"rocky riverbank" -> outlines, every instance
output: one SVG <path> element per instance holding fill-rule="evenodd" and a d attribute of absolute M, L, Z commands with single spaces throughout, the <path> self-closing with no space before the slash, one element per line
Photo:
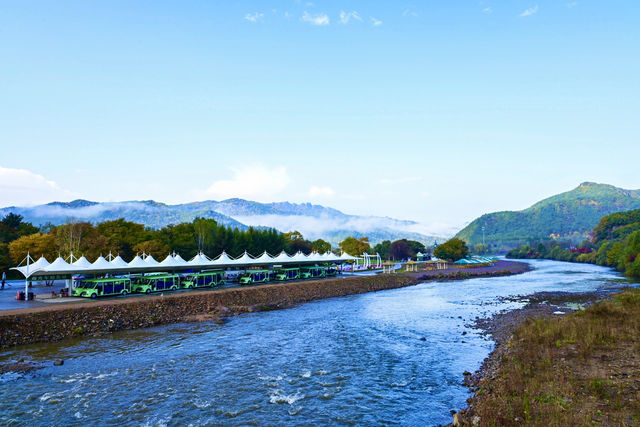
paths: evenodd
<path fill-rule="evenodd" d="M 520 273 L 528 268 L 526 264 L 511 262 L 498 262 L 493 271 L 466 269 L 462 275 L 459 271 L 450 271 L 430 276 L 423 274 L 387 274 L 298 282 L 177 293 L 164 295 L 130 297 L 80 303 L 4 311 L 0 313 L 0 349 L 35 343 L 54 342 L 76 337 L 97 336 L 117 331 L 150 327 L 156 325 L 205 320 L 222 322 L 224 318 L 242 313 L 287 308 L 307 301 L 398 288 L 412 285 L 429 280 L 465 279 L 471 277 L 499 276 Z"/>
<path fill-rule="evenodd" d="M 549 354 L 547 349 L 532 350 L 526 347 L 531 346 L 530 339 L 523 330 L 535 323 L 536 319 L 562 322 L 564 315 L 595 305 L 591 311 L 597 311 L 603 301 L 613 296 L 611 290 L 600 290 L 595 292 L 576 294 L 564 292 L 544 292 L 517 299 L 527 303 L 523 308 L 499 314 L 490 318 L 476 319 L 473 326 L 482 330 L 496 342 L 495 349 L 485 360 L 480 369 L 474 373 L 465 372 L 463 383 L 475 393 L 467 402 L 469 406 L 453 415 L 453 426 L 492 425 L 516 425 L 524 423 L 532 415 L 530 408 L 519 415 L 509 414 L 495 414 L 495 418 L 487 419 L 486 413 L 495 400 L 509 401 L 509 396 L 499 396 L 506 389 L 505 384 L 517 379 L 506 378 L 504 361 L 516 362 L 524 365 L 520 369 L 536 370 L 532 366 L 526 367 L 528 363 L 521 355 L 532 351 L 542 357 Z M 623 361 L 626 346 L 621 344 L 619 349 L 604 351 L 605 355 L 598 354 L 594 359 L 592 352 L 578 361 L 574 342 L 565 339 L 556 341 L 549 360 L 555 369 L 571 370 L 573 376 L 588 378 L 595 373 L 601 374 L 610 370 L 612 366 L 611 361 Z M 573 402 L 571 397 L 556 396 L 553 392 L 537 398 L 539 402 L 560 402 L 561 411 L 566 411 L 571 407 Z M 596 408 L 591 415 L 587 413 L 583 405 L 574 405 L 580 407 L 569 418 L 576 420 L 582 418 L 602 422 L 598 417 L 602 412 Z M 621 364 L 627 368 L 618 370 L 634 370 L 627 363 Z M 596 320 L 598 322 L 606 321 L 606 315 Z M 496 407 L 489 412 L 501 412 Z M 527 375 L 535 376 L 534 371 Z"/>

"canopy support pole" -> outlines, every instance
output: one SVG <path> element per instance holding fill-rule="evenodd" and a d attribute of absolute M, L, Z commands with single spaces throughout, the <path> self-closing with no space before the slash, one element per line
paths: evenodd
<path fill-rule="evenodd" d="M 28 279 L 29 275 L 30 257 L 30 253 L 28 251 L 27 260 L 27 266 L 25 280 L 25 292 L 24 296 L 25 298 L 25 302 L 29 300 L 29 293 L 28 295 L 29 289 L 29 283 Z"/>

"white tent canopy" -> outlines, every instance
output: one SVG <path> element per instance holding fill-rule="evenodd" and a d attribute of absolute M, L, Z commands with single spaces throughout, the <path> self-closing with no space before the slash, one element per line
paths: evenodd
<path fill-rule="evenodd" d="M 244 268 L 259 265 L 309 265 L 328 262 L 339 263 L 355 260 L 357 258 L 345 253 L 339 256 L 330 252 L 322 254 L 315 252 L 308 255 L 299 252 L 292 256 L 283 251 L 278 255 L 274 257 L 265 252 L 257 258 L 245 251 L 242 256 L 234 259 L 224 252 L 214 260 L 209 259 L 206 255 L 200 252 L 188 262 L 175 253 L 166 257 L 161 263 L 149 255 L 143 257 L 136 255 L 128 264 L 119 255 L 109 261 L 100 255 L 92 264 L 83 256 L 70 264 L 60 256 L 50 263 L 43 256 L 34 262 L 29 257 L 29 265 L 21 265 L 12 269 L 19 271 L 26 277 L 48 275 L 62 275 L 108 273 L 151 272 L 159 269 L 184 270 L 215 267 L 220 268 Z"/>
<path fill-rule="evenodd" d="M 118 255 L 111 261 L 110 262 L 114 268 L 123 268 L 128 266 L 128 264 Z"/>
<path fill-rule="evenodd" d="M 72 266 L 83 268 L 87 268 L 91 267 L 91 263 L 86 259 L 84 255 L 71 264 L 74 265 Z"/>
<path fill-rule="evenodd" d="M 92 270 L 93 269 L 108 269 L 112 268 L 112 266 L 110 262 L 105 259 L 101 254 L 91 265 Z"/>
<path fill-rule="evenodd" d="M 163 266 L 172 267 L 180 265 L 180 264 L 170 253 L 164 260 L 159 263 L 160 266 Z"/>
<path fill-rule="evenodd" d="M 147 265 L 152 266 L 159 265 L 158 261 L 156 261 L 152 255 L 147 255 L 144 259 L 144 260 Z"/>

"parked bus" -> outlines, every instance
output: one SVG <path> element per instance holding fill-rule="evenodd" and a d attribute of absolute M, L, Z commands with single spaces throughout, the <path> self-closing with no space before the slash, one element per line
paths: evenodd
<path fill-rule="evenodd" d="M 302 267 L 301 270 L 301 277 L 304 278 L 319 278 L 326 277 L 326 271 L 324 267 L 315 266 L 312 266 L 308 267 Z"/>
<path fill-rule="evenodd" d="M 339 271 L 337 267 L 335 266 L 329 266 L 331 267 L 326 267 L 325 272 L 326 270 L 326 276 L 335 276 L 339 274 Z"/>
<path fill-rule="evenodd" d="M 254 283 L 264 283 L 270 280 L 271 270 L 249 270 L 240 275 L 239 282 L 242 286 L 243 285 Z"/>
<path fill-rule="evenodd" d="M 130 278 L 103 278 L 99 279 L 82 279 L 78 281 L 74 290 L 73 296 L 80 297 L 86 297 L 94 299 L 100 296 L 117 295 L 126 295 L 132 291 L 131 282 Z"/>
<path fill-rule="evenodd" d="M 206 270 L 201 272 L 191 274 L 185 277 L 181 284 L 183 288 L 191 289 L 194 288 L 207 287 L 218 286 L 224 283 L 225 276 L 224 271 L 220 270 Z"/>
<path fill-rule="evenodd" d="M 175 274 L 158 273 L 160 274 L 155 274 L 143 275 L 136 278 L 132 288 L 133 292 L 148 293 L 169 290 L 177 290 L 180 286 L 180 275 Z"/>
<path fill-rule="evenodd" d="M 275 270 L 275 280 L 282 281 L 300 279 L 300 268 L 283 268 L 281 269 Z"/>

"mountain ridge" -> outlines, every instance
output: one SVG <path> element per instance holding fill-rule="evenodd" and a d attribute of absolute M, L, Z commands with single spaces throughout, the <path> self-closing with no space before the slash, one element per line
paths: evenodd
<path fill-rule="evenodd" d="M 545 198 L 520 211 L 501 211 L 483 215 L 477 218 L 455 235 L 473 245 L 483 242 L 483 226 L 485 242 L 497 249 L 508 248 L 527 243 L 531 240 L 562 238 L 578 241 L 588 238 L 590 233 L 601 218 L 612 213 L 636 209 L 640 209 L 640 190 L 627 190 L 608 184 L 603 184 L 587 181 L 568 191 Z"/>
<path fill-rule="evenodd" d="M 442 237 L 425 234 L 411 229 L 420 226 L 417 222 L 384 217 L 350 215 L 333 208 L 309 203 L 278 202 L 264 203 L 237 198 L 231 198 L 220 201 L 209 200 L 177 204 L 168 204 L 151 200 L 136 200 L 117 202 L 98 202 L 82 199 L 78 199 L 68 202 L 55 202 L 29 207 L 20 207 L 12 206 L 0 209 L 0 217 L 12 212 L 21 215 L 28 221 L 38 225 L 49 223 L 56 225 L 72 220 L 78 220 L 97 223 L 120 218 L 135 222 L 142 223 L 151 228 L 160 228 L 170 224 L 192 221 L 196 217 L 211 218 L 223 225 L 243 230 L 249 227 L 272 227 L 284 232 L 298 230 L 307 238 L 324 238 L 335 244 L 348 236 L 359 237 L 368 236 L 373 243 L 388 239 L 409 238 L 428 244 Z"/>

